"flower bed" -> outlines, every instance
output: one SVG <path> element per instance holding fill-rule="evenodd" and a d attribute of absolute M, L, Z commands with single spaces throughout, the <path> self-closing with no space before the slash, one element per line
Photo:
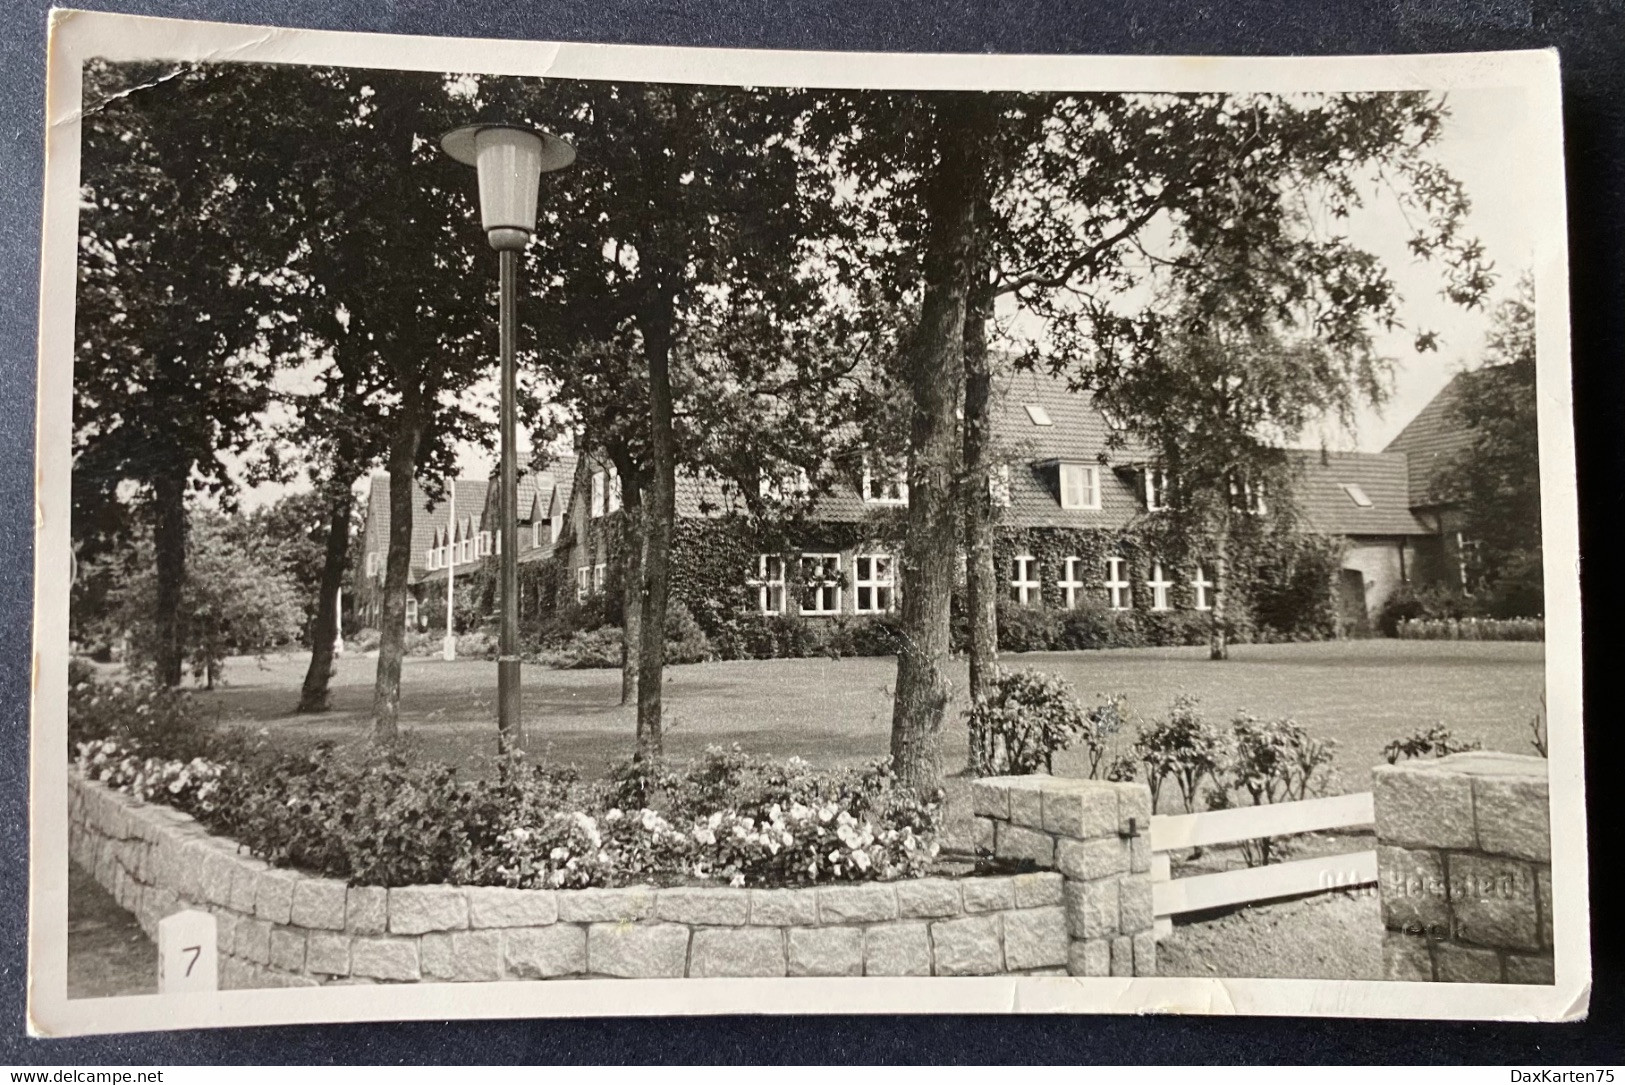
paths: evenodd
<path fill-rule="evenodd" d="M 571 771 L 548 770 L 517 756 L 503 760 L 490 780 L 462 780 L 451 767 L 381 750 L 339 750 L 326 746 L 293 755 L 206 735 L 186 698 L 133 683 L 106 687 L 84 678 L 70 691 L 70 731 L 77 740 L 77 764 L 84 777 L 143 801 L 160 802 L 191 815 L 213 833 L 232 837 L 257 858 L 362 885 L 442 884 L 574 889 L 653 881 L 660 884 L 805 885 L 920 877 L 935 858 L 938 807 L 893 789 L 884 762 L 853 770 L 815 771 L 797 758 L 779 763 L 717 748 L 682 768 L 657 770 L 627 763 L 605 782 L 583 782 Z"/>
<path fill-rule="evenodd" d="M 1539 618 L 1512 618 L 1506 619 L 1463 617 L 1464 618 L 1408 619 L 1399 621 L 1394 628 L 1399 639 L 1494 641 L 1544 641 L 1544 621 Z"/>

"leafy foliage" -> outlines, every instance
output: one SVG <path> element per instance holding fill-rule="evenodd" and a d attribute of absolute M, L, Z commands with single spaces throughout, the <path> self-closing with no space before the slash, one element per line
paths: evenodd
<path fill-rule="evenodd" d="M 1231 758 L 1224 773 L 1216 775 L 1217 785 L 1209 794 L 1209 805 L 1216 810 L 1231 806 L 1231 791 L 1245 795 L 1254 806 L 1280 802 L 1303 801 L 1311 794 L 1324 794 L 1336 781 L 1330 766 L 1334 758 L 1333 741 L 1315 738 L 1305 727 L 1290 719 L 1261 720 L 1242 712 L 1231 721 Z M 1262 866 L 1281 859 L 1291 848 L 1291 838 L 1267 837 L 1242 842 L 1242 852 L 1248 866 Z"/>
<path fill-rule="evenodd" d="M 1133 756 L 1144 766 L 1155 810 L 1166 780 L 1173 779 L 1186 810 L 1195 813 L 1204 781 L 1217 781 L 1228 760 L 1229 750 L 1225 733 L 1204 719 L 1200 711 L 1199 698 L 1180 693 L 1175 698 L 1167 717 L 1142 726 L 1132 747 Z"/>
<path fill-rule="evenodd" d="M 1482 740 L 1458 741 L 1448 726 L 1440 722 L 1426 729 L 1390 741 L 1384 748 L 1383 752 L 1388 764 L 1396 764 L 1399 760 L 1430 756 L 1440 758 L 1456 753 L 1482 749 Z"/>
<path fill-rule="evenodd" d="M 994 668 L 989 675 L 984 697 L 972 705 L 968 715 L 972 773 L 978 775 L 1009 775 L 1051 771 L 1054 754 L 1084 739 L 1090 745 L 1092 768 L 1097 770 L 1108 738 L 1121 727 L 1120 699 L 1112 698 L 1088 713 L 1082 708 L 1071 685 L 1062 678 L 1038 670 Z"/>

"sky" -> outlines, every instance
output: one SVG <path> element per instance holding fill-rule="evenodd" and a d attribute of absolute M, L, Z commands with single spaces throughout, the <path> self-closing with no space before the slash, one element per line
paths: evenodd
<path fill-rule="evenodd" d="M 1437 269 L 1411 256 L 1405 244 L 1410 232 L 1393 199 L 1379 194 L 1353 215 L 1346 227 L 1352 240 L 1382 257 L 1400 288 L 1403 328 L 1378 338 L 1379 351 L 1395 360 L 1395 379 L 1391 397 L 1383 409 L 1362 408 L 1352 433 L 1330 425 L 1312 427 L 1301 436 L 1299 444 L 1340 450 L 1380 451 L 1459 370 L 1476 362 L 1489 326 L 1489 313 L 1500 298 L 1508 296 L 1520 272 L 1531 264 L 1533 245 L 1523 207 L 1531 178 L 1527 156 L 1529 115 L 1523 91 L 1514 87 L 1452 91 L 1447 100 L 1449 112 L 1435 150 L 1436 157 L 1462 182 L 1473 204 L 1465 228 L 1482 241 L 1498 281 L 1486 306 L 1467 311 L 1439 296 L 1442 279 Z M 459 446 L 459 475 L 486 478 L 495 466 L 495 454 L 472 444 Z M 494 352 L 493 376 L 473 391 L 495 420 Z M 1417 330 L 1438 332 L 1438 349 L 1427 354 L 1414 351 Z M 262 487 L 245 496 L 248 505 L 273 500 L 288 487 Z M 528 444 L 521 430 L 520 446 Z"/>

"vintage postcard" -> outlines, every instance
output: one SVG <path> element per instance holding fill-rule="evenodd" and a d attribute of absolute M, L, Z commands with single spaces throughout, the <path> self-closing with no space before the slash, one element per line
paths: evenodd
<path fill-rule="evenodd" d="M 392 37 L 57 12 L 52 20 L 40 343 L 29 1020 L 41 1035 L 283 1022 L 628 1014 L 1114 1011 L 1559 1020 L 1585 1015 L 1590 986 L 1561 114 L 1556 53 L 1275 59 L 843 55 Z"/>

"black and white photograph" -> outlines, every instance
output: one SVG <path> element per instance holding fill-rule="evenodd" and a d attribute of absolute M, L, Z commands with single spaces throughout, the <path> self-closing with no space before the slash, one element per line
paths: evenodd
<path fill-rule="evenodd" d="M 810 54 L 409 39 L 57 12 L 53 28 L 41 346 L 32 813 L 31 1027 L 47 1035 L 205 1025 L 408 1018 L 734 1012 L 1178 1012 L 1559 1019 L 1583 1016 L 1590 982 L 1580 721 L 1579 598 L 1556 54 L 1278 61 Z"/>

